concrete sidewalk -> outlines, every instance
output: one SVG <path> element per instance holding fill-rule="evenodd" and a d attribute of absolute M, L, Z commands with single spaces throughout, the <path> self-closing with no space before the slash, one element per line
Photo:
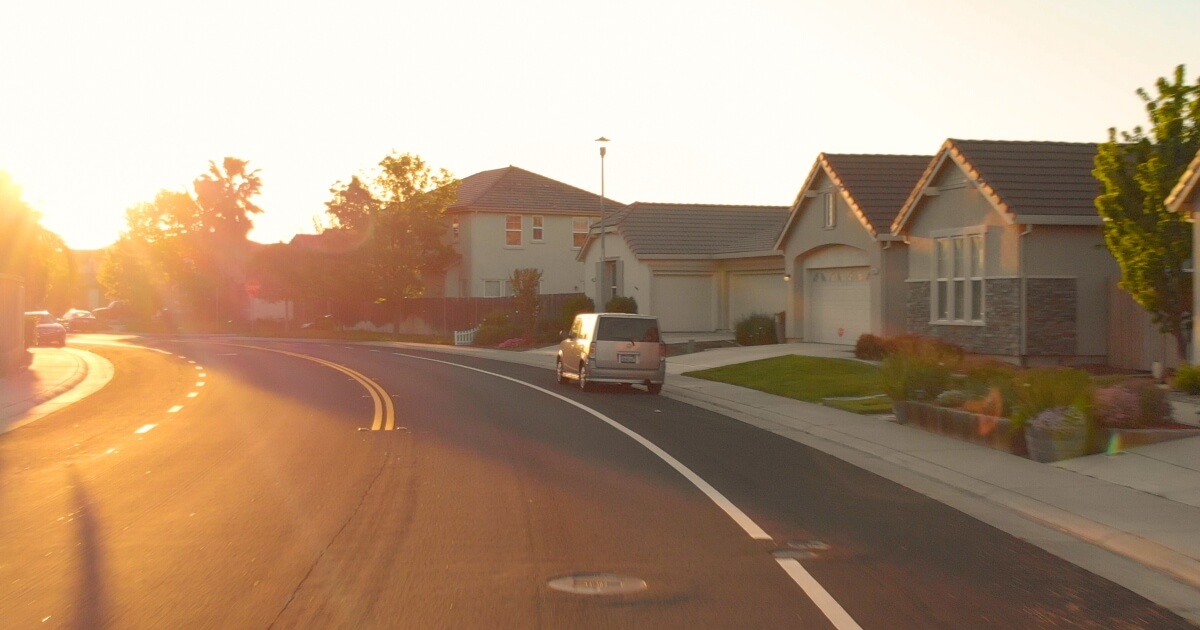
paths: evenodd
<path fill-rule="evenodd" d="M 1200 437 L 1135 448 L 1117 456 L 1099 455 L 1048 465 L 895 423 L 891 416 L 864 416 L 730 385 L 682 376 L 684 372 L 791 354 L 851 359 L 849 347 L 799 343 L 739 348 L 723 348 L 669 358 L 665 396 L 727 415 L 832 455 L 933 498 L 1133 590 L 1191 620 L 1200 623 Z M 111 366 L 95 355 L 77 350 L 38 349 L 29 373 L 0 381 L 0 433 L 32 421 L 105 385 L 111 376 Z M 482 357 L 554 370 L 555 347 L 517 351 L 402 343 L 333 342 L 342 345 L 388 346 Z M 553 375 L 547 373 L 546 386 L 554 385 Z M 304 343 L 309 340 L 262 340 Z"/>

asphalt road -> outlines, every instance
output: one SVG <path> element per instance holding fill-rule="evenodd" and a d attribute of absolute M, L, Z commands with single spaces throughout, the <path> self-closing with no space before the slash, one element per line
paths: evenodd
<path fill-rule="evenodd" d="M 337 344 L 162 342 L 154 350 L 97 346 L 117 371 L 108 388 L 62 411 L 0 437 L 0 627 L 172 628 L 1191 628 L 1184 620 L 1126 590 L 921 495 L 811 449 L 728 418 L 634 388 L 585 393 L 558 385 L 547 370 L 458 356 Z"/>

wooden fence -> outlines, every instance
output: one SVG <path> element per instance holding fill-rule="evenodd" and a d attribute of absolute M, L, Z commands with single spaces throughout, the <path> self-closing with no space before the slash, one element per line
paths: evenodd
<path fill-rule="evenodd" d="M 514 297 L 481 298 L 431 298 L 411 298 L 388 304 L 343 305 L 319 303 L 297 303 L 295 307 L 295 322 L 313 321 L 325 314 L 333 314 L 339 323 L 349 326 L 405 334 L 431 334 L 448 335 L 456 331 L 474 328 L 490 313 L 498 311 L 512 315 L 518 306 Z M 539 325 L 551 327 L 560 323 L 564 303 L 571 298 L 585 297 L 583 293 L 539 295 Z"/>
<path fill-rule="evenodd" d="M 1168 369 L 1179 367 L 1174 336 L 1159 332 L 1157 325 L 1153 324 L 1150 315 L 1125 291 L 1120 289 L 1114 281 L 1110 286 L 1109 299 L 1108 366 L 1126 370 L 1150 371 L 1153 363 L 1158 362 Z"/>

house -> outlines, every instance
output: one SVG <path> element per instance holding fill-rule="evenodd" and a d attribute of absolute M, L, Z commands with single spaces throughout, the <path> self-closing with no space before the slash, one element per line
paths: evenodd
<path fill-rule="evenodd" d="M 773 244 L 789 213 L 785 207 L 650 203 L 636 203 L 624 208 L 592 227 L 578 256 L 587 271 L 586 292 L 600 308 L 614 295 L 634 297 L 641 313 L 656 314 L 664 332 L 707 332 L 731 330 L 742 317 L 759 313 L 772 315 L 785 309 L 783 257 Z M 602 234 L 608 271 L 603 273 L 601 265 Z M 606 287 L 601 278 L 611 279 L 611 285 Z"/>
<path fill-rule="evenodd" d="M 791 340 L 852 345 L 864 333 L 890 337 L 905 331 L 906 305 L 907 249 L 902 238 L 892 234 L 891 225 L 933 156 L 895 155 L 852 155 L 823 153 L 818 156 L 789 211 L 789 217 L 774 246 L 783 253 L 785 272 L 790 281 L 786 287 L 786 337 Z"/>
<path fill-rule="evenodd" d="M 1107 357 L 1109 290 L 1121 272 L 1105 245 L 1094 201 L 1101 189 L 1092 172 L 1098 145 L 1079 143 L 963 140 L 949 139 L 943 144 L 904 203 L 890 231 L 908 244 L 908 270 L 905 282 L 907 332 L 953 341 L 971 352 L 1023 364 L 1062 363 L 1104 363 Z"/>
<path fill-rule="evenodd" d="M 1200 221 L 1196 220 L 1200 210 L 1200 151 L 1183 173 L 1180 180 L 1170 193 L 1165 202 L 1168 208 L 1175 212 L 1188 212 L 1193 222 L 1193 232 L 1192 259 L 1194 268 L 1196 260 L 1200 260 Z M 1193 313 L 1200 313 L 1200 286 L 1200 274 L 1193 273 Z M 1195 341 L 1200 339 L 1197 333 L 1200 329 L 1200 317 L 1193 317 L 1193 340 L 1190 361 L 1193 365 L 1197 362 Z"/>
<path fill-rule="evenodd" d="M 542 271 L 540 292 L 544 294 L 585 293 L 585 270 L 577 255 L 587 236 L 590 225 L 601 217 L 601 197 L 591 193 L 513 166 L 470 175 L 458 184 L 457 200 L 446 210 L 448 237 L 460 258 L 446 273 L 442 295 L 449 297 L 502 297 L 512 293 L 507 279 L 516 268 L 535 268 Z M 607 198 L 604 202 L 604 212 L 618 212 L 624 205 Z"/>

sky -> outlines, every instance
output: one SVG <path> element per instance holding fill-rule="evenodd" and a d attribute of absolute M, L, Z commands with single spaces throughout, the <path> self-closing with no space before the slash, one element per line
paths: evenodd
<path fill-rule="evenodd" d="M 0 37 L 0 167 L 11 174 L 46 225 L 76 250 L 106 247 L 125 229 L 124 210 L 166 189 L 181 190 L 226 155 L 246 159 L 264 180 L 252 240 L 271 243 L 312 231 L 334 184 L 370 169 L 391 151 L 415 154 L 458 177 L 513 165 L 599 194 L 602 171 L 596 137 L 610 138 L 604 165 L 605 195 L 618 201 L 790 205 L 819 153 L 934 154 L 946 138 L 1101 142 L 1110 127 L 1129 129 L 1147 120 L 1136 91 L 1186 63 L 1190 83 L 1200 76 L 1200 0 L 683 0 L 608 0 L 601 2 L 454 0 L 343 0 L 323 4 L 243 0 L 16 1 L 5 4 Z"/>

